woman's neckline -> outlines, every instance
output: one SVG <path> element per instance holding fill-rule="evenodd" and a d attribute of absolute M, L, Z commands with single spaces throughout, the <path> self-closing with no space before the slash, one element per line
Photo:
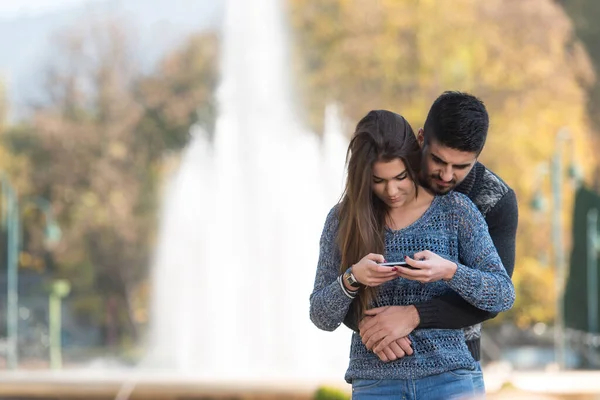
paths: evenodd
<path fill-rule="evenodd" d="M 397 229 L 393 229 L 386 225 L 384 229 L 388 232 L 395 233 L 410 229 L 423 220 L 428 216 L 441 196 L 437 195 L 434 195 L 432 200 L 427 209 L 414 221 L 408 225 L 404 227 Z"/>

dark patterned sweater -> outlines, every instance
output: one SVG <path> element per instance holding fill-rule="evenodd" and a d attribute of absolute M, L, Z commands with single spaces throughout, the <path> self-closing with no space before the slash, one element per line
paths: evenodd
<path fill-rule="evenodd" d="M 390 261 L 402 260 L 404 256 L 425 250 L 429 250 L 456 263 L 458 267 L 453 279 L 425 284 L 400 278 L 395 279 L 380 286 L 378 295 L 372 307 L 420 303 L 453 291 L 478 308 L 492 312 L 499 312 L 509 309 L 514 301 L 515 294 L 513 285 L 504 268 L 492 241 L 481 213 L 467 197 L 459 193 L 452 193 L 435 197 L 429 208 L 416 222 L 398 231 L 386 230 L 384 258 Z M 349 366 L 345 378 L 349 382 L 356 378 L 373 379 L 394 379 L 419 378 L 461 368 L 472 368 L 474 361 L 466 345 L 463 331 L 459 329 L 425 329 L 414 331 L 410 336 L 414 352 L 413 356 L 401 358 L 392 362 L 383 362 L 363 345 L 359 333 L 353 332 Z M 337 280 L 341 258 L 336 241 L 338 222 L 337 205 L 330 212 L 326 220 L 320 243 L 320 254 L 313 292 L 310 297 L 310 317 L 314 324 L 321 329 L 331 331 L 337 328 L 344 320 L 352 301 L 343 291 Z"/>

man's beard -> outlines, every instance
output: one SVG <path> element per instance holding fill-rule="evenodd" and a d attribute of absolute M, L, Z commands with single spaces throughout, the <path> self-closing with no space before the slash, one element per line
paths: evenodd
<path fill-rule="evenodd" d="M 442 180 L 440 176 L 430 175 L 428 181 L 428 185 L 431 190 L 437 194 L 440 195 L 446 194 L 452 190 L 456 187 L 456 181 L 457 180 L 453 179 L 450 181 L 448 186 L 441 187 L 434 181 L 437 180 Z"/>
<path fill-rule="evenodd" d="M 439 174 L 437 176 L 429 173 L 428 172 L 427 164 L 423 158 L 421 166 L 421 170 L 419 174 L 419 181 L 422 186 L 428 189 L 434 193 L 438 195 L 443 195 L 454 189 L 456 186 L 456 180 L 452 179 L 449 186 L 441 188 L 436 185 L 434 181 L 437 180 L 442 180 Z"/>

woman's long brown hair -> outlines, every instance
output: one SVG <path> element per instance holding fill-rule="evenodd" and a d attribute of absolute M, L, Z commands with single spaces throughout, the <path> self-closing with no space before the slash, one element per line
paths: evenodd
<path fill-rule="evenodd" d="M 348 267 L 356 263 L 367 254 L 374 253 L 383 254 L 385 245 L 385 228 L 388 206 L 372 192 L 373 166 L 376 161 L 388 162 L 398 158 L 405 164 L 409 177 L 418 188 L 417 180 L 420 168 L 420 149 L 412 128 L 402 116 L 385 110 L 375 110 L 370 112 L 358 123 L 347 152 L 347 167 L 348 171 L 345 189 L 340 204 L 337 243 L 341 252 L 340 274 L 344 272 Z M 371 305 L 377 294 L 376 287 L 367 287 L 360 290 L 357 301 L 353 301 L 353 310 L 359 321 L 365 310 Z"/>

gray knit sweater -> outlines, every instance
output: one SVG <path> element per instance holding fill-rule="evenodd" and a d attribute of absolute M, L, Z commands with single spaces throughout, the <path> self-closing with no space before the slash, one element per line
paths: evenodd
<path fill-rule="evenodd" d="M 514 287 L 503 266 L 490 237 L 484 220 L 477 208 L 465 195 L 454 192 L 447 195 L 435 197 L 430 207 L 416 222 L 398 231 L 386 230 L 384 258 L 388 261 L 402 260 L 404 256 L 425 250 L 429 250 L 456 263 L 458 268 L 452 280 L 423 284 L 419 282 L 398 278 L 381 285 L 373 307 L 419 303 L 453 290 L 470 303 L 481 309 L 496 312 L 506 311 L 512 307 L 515 297 Z M 473 368 L 474 361 L 465 343 L 463 330 L 458 329 L 423 329 L 414 331 L 410 336 L 414 354 L 385 364 L 362 344 L 360 336 L 355 332 L 352 336 L 349 367 L 344 378 L 350 383 L 354 378 L 373 379 L 394 379 L 419 378 L 461 368 Z M 343 321 L 353 300 L 345 295 L 337 280 L 341 258 L 336 241 L 338 226 L 338 205 L 328 213 L 320 243 L 320 253 L 313 292 L 310 297 L 310 318 L 319 329 L 334 331 Z"/>

